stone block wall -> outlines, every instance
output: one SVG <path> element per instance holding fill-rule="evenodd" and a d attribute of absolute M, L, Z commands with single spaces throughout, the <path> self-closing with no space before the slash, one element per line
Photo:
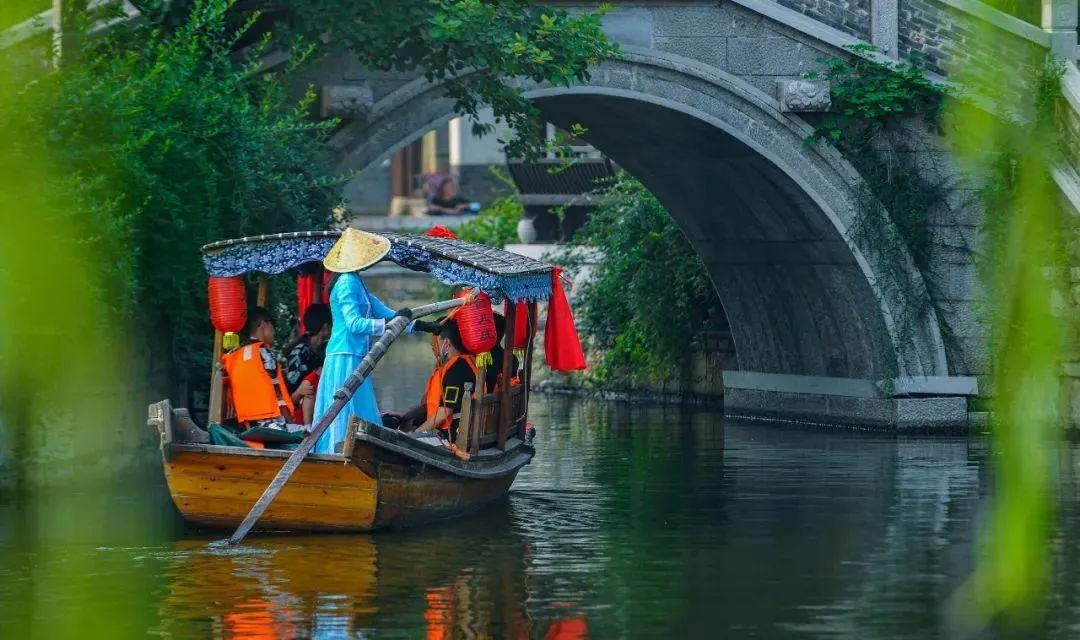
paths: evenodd
<path fill-rule="evenodd" d="M 634 16 L 637 21 L 646 24 L 649 33 L 648 46 L 659 51 L 683 56 L 734 74 L 769 96 L 775 96 L 777 80 L 799 78 L 809 71 L 819 71 L 824 67 L 818 60 L 836 53 L 831 47 L 793 29 L 734 3 L 709 4 L 696 5 L 657 5 L 641 10 Z M 815 4 L 847 5 L 848 0 L 793 0 L 792 8 L 805 5 L 807 13 Z M 850 0 L 856 4 L 869 6 L 869 0 Z M 626 44 L 645 45 L 645 37 Z"/>
<path fill-rule="evenodd" d="M 870 39 L 871 27 L 870 0 L 777 0 L 779 4 L 799 12 L 818 21 L 856 37 L 866 40 Z"/>
<path fill-rule="evenodd" d="M 942 75 L 948 75 L 973 73 L 984 78 L 986 74 L 1011 74 L 1018 62 L 1033 59 L 1041 59 L 1043 48 L 1019 36 L 991 26 L 976 17 L 932 0 L 899 0 L 899 53 L 901 57 L 909 57 L 916 53 L 924 55 L 930 69 Z"/>
<path fill-rule="evenodd" d="M 960 167 L 950 140 L 934 131 L 921 119 L 916 118 L 904 123 L 901 153 L 910 154 L 913 165 L 930 184 L 947 188 L 944 200 L 927 212 L 926 224 L 929 246 L 929 263 L 920 269 L 933 299 L 948 357 L 950 375 L 980 375 L 989 373 L 988 350 L 988 327 L 985 315 L 985 294 L 976 262 L 982 236 L 980 230 L 984 215 L 982 203 L 978 191 L 985 178 Z"/>

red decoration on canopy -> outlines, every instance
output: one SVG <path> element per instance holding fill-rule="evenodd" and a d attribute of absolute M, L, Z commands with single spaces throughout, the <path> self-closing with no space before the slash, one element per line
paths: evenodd
<path fill-rule="evenodd" d="M 536 335 L 538 329 L 535 320 L 530 328 L 529 303 L 525 302 L 517 302 L 515 310 L 515 325 L 512 343 L 514 349 L 526 349 L 531 338 Z M 504 317 L 509 317 L 510 306 L 511 302 L 507 300 L 504 306 Z"/>
<path fill-rule="evenodd" d="M 481 292 L 476 295 L 473 301 L 457 309 L 454 315 L 464 345 L 468 351 L 474 354 L 488 353 L 497 343 L 497 335 L 491 301 L 487 294 Z M 469 291 L 460 291 L 455 297 L 464 297 L 469 295 Z"/>
<path fill-rule="evenodd" d="M 436 225 L 424 233 L 425 236 L 437 237 L 453 239 L 457 239 L 457 236 L 448 228 L 442 225 Z"/>
<path fill-rule="evenodd" d="M 215 329 L 224 333 L 237 333 L 242 331 L 247 321 L 247 302 L 245 285 L 241 275 L 227 278 L 213 277 L 209 278 L 208 293 L 211 320 Z"/>
<path fill-rule="evenodd" d="M 556 267 L 553 272 L 552 293 L 549 303 L 544 345 L 547 362 L 551 369 L 558 371 L 582 370 L 587 367 L 572 313 L 562 285 L 562 269 Z"/>
<path fill-rule="evenodd" d="M 298 323 L 301 334 L 306 333 L 303 321 L 304 314 L 310 305 L 319 302 L 325 303 L 324 270 L 320 267 L 311 271 L 299 273 L 297 277 Z"/>

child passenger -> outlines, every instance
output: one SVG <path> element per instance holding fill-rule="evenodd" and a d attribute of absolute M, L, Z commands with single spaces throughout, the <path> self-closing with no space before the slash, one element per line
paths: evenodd
<path fill-rule="evenodd" d="M 248 339 L 236 349 L 221 357 L 228 380 L 237 419 L 245 428 L 258 427 L 271 427 L 284 429 L 295 409 L 276 357 L 271 348 L 275 338 L 275 330 L 272 316 L 266 309 L 259 307 L 249 309 L 247 329 Z"/>
<path fill-rule="evenodd" d="M 284 349 L 285 366 L 284 371 L 285 380 L 290 393 L 295 393 L 307 375 L 316 368 L 317 353 L 323 348 L 323 354 L 332 329 L 332 320 L 329 306 L 321 303 L 310 304 L 302 316 L 305 332 Z M 294 402 L 298 402 L 295 395 Z"/>
<path fill-rule="evenodd" d="M 313 422 L 314 403 L 320 380 L 325 357 L 325 349 L 321 348 L 316 350 L 310 362 L 313 368 L 302 380 L 299 390 L 305 390 L 310 389 L 310 393 L 306 392 L 296 400 L 297 408 L 295 420 L 298 424 L 309 425 Z"/>

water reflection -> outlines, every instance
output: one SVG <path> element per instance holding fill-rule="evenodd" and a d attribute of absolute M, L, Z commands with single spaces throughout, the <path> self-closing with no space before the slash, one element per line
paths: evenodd
<path fill-rule="evenodd" d="M 530 618 L 526 571 L 534 552 L 528 537 L 514 531 L 510 509 L 495 509 L 476 520 L 445 525 L 434 532 L 407 532 L 370 536 L 279 536 L 258 538 L 236 550 L 203 539 L 179 541 L 158 556 L 170 581 L 157 613 L 160 622 L 154 633 L 171 638 L 217 638 L 368 637 L 375 634 L 436 638 L 587 638 L 587 621 L 572 602 L 551 604 L 565 611 L 561 619 L 545 620 Z"/>
<path fill-rule="evenodd" d="M 180 525 L 151 537 L 134 525 L 153 513 L 165 520 L 175 517 L 162 484 L 125 482 L 108 504 L 113 516 L 109 529 L 92 533 L 50 526 L 61 519 L 76 520 L 89 498 L 75 490 L 38 505 L 0 504 L 0 637 L 71 637 L 45 633 L 86 605 L 70 593 L 92 591 L 110 637 L 152 635 L 167 638 L 532 638 L 615 637 L 908 638 L 949 637 L 948 600 L 972 569 L 989 488 L 986 445 L 978 439 L 930 439 L 731 423 L 708 411 L 583 401 L 534 395 L 530 415 L 538 430 L 538 455 L 521 473 L 507 500 L 472 518 L 419 529 L 366 535 L 253 537 L 240 549 L 220 548 L 212 536 Z M 1080 524 L 1080 447 L 1066 443 L 1061 446 L 1060 526 L 1054 541 L 1055 584 L 1042 637 L 1071 638 L 1080 626 L 1080 548 L 1072 534 Z M 430 350 L 419 340 L 400 344 L 377 387 L 384 407 L 406 404 L 422 382 Z"/>

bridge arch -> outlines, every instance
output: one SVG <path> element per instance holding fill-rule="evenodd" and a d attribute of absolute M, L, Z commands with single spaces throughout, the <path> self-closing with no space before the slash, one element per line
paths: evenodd
<path fill-rule="evenodd" d="M 524 87 L 548 121 L 564 126 L 580 122 L 588 131 L 583 137 L 643 182 L 667 208 L 707 265 L 730 323 L 740 370 L 748 372 L 878 380 L 899 376 L 948 376 L 948 363 L 938 321 L 921 276 L 898 241 L 888 251 L 854 234 L 858 213 L 860 176 L 833 148 L 802 145 L 812 128 L 796 115 L 781 112 L 776 100 L 738 77 L 681 56 L 627 46 L 624 59 L 602 62 L 588 82 L 568 88 L 534 85 Z M 376 103 L 369 118 L 344 125 L 329 144 L 341 169 L 366 168 L 453 117 L 452 104 L 439 87 L 421 80 L 411 81 Z"/>

